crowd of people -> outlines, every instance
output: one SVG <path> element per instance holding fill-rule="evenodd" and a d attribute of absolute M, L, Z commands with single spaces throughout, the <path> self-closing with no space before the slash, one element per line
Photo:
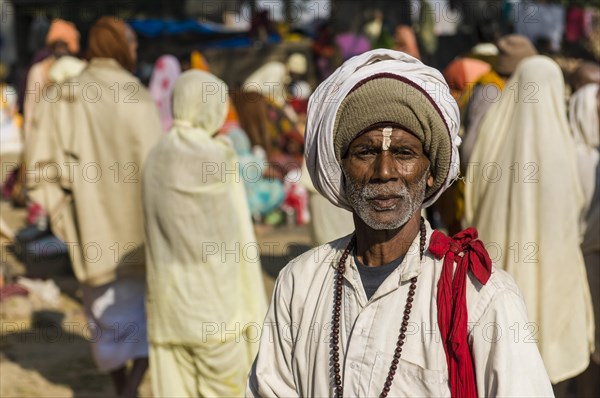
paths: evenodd
<path fill-rule="evenodd" d="M 147 88 L 135 75 L 138 43 L 135 31 L 123 19 L 101 16 L 90 29 L 84 52 L 74 23 L 55 19 L 47 32 L 45 50 L 37 56 L 27 74 L 21 114 L 18 110 L 18 90 L 2 84 L 2 146 L 20 155 L 18 168 L 4 181 L 3 194 L 28 210 L 28 221 L 35 225 L 48 224 L 53 234 L 69 244 L 69 257 L 82 294 L 86 317 L 101 336 L 90 344 L 98 369 L 110 373 L 118 396 L 135 396 L 148 367 L 155 397 L 231 396 L 389 396 L 599 396 L 600 355 L 600 65 L 589 61 L 568 72 L 522 34 L 492 35 L 439 71 L 418 59 L 428 43 L 403 24 L 386 40 L 379 13 L 358 39 L 350 33 L 334 38 L 326 25 L 312 43 L 313 58 L 295 52 L 283 61 L 265 63 L 234 88 L 215 75 L 199 50 L 184 60 L 168 54 L 157 59 Z M 269 307 L 265 293 L 254 223 L 275 226 L 309 224 L 315 248 L 291 262 L 279 275 Z M 320 85 L 309 85 L 309 62 L 313 62 Z"/>

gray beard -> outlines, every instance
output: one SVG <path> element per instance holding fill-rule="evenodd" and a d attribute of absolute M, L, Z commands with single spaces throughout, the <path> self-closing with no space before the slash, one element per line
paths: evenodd
<path fill-rule="evenodd" d="M 356 215 L 371 228 L 375 230 L 392 230 L 397 229 L 406 224 L 416 211 L 420 209 L 424 200 L 427 184 L 428 173 L 424 172 L 422 178 L 411 186 L 410 190 L 405 184 L 398 190 L 391 189 L 383 184 L 363 184 L 348 177 L 344 171 L 347 198 Z M 368 200 L 382 195 L 394 195 L 402 197 L 399 203 L 400 208 L 392 211 L 401 213 L 399 218 L 387 222 L 378 220 L 376 216 L 377 212 Z"/>

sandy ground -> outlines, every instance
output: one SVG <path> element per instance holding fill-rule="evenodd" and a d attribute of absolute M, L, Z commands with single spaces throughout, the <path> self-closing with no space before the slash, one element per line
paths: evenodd
<path fill-rule="evenodd" d="M 34 294 L 24 297 L 12 297 L 0 303 L 0 397 L 6 398 L 41 397 L 110 397 L 115 396 L 109 376 L 96 370 L 89 348 L 89 340 L 94 337 L 87 327 L 81 303 L 80 292 L 74 278 L 70 275 L 55 275 L 51 278 L 60 289 L 60 297 L 57 303 L 52 303 Z M 274 279 L 281 268 L 295 256 L 308 249 L 309 239 L 307 227 L 284 227 L 275 229 L 262 227 L 257 229 L 257 237 L 262 249 L 262 262 L 266 294 L 270 297 L 273 287 Z M 12 255 L 9 242 L 3 238 L 0 242 L 1 266 L 8 274 L 7 280 L 26 273 L 25 267 Z M 0 202 L 0 214 L 9 226 L 16 230 L 23 226 L 25 215 L 24 209 L 13 209 L 7 202 Z M 151 397 L 150 382 L 147 376 L 140 390 L 141 397 Z"/>

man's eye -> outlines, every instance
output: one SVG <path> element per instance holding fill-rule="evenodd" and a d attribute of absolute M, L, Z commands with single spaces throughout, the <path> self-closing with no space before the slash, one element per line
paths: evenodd
<path fill-rule="evenodd" d="M 411 150 L 406 148 L 400 148 L 394 151 L 394 155 L 402 157 L 410 157 L 415 155 L 414 151 Z"/>
<path fill-rule="evenodd" d="M 374 149 L 370 148 L 365 148 L 367 149 L 362 149 L 356 152 L 356 155 L 363 157 L 366 156 L 371 156 L 376 154 L 376 152 Z"/>

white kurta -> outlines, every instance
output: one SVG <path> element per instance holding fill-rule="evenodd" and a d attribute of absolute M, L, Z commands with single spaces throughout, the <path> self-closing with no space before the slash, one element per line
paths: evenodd
<path fill-rule="evenodd" d="M 418 257 L 418 235 L 403 262 L 382 284 L 371 299 L 367 300 L 357 268 L 351 256 L 347 259 L 340 324 L 341 372 L 346 396 L 378 396 L 383 388 L 393 356 L 411 278 L 418 276 L 416 292 L 401 360 L 388 396 L 433 397 L 450 397 L 446 359 L 437 322 L 437 283 L 444 263 L 427 252 L 422 263 Z M 334 283 L 337 263 L 350 238 L 348 236 L 308 252 L 295 259 L 282 270 L 276 283 L 272 302 L 263 327 L 259 353 L 249 377 L 247 396 L 277 397 L 319 397 L 334 396 L 331 345 L 331 325 L 334 296 Z M 536 327 L 528 321 L 522 297 L 512 278 L 504 271 L 494 268 L 489 282 L 483 287 L 473 278 L 468 278 L 467 295 L 470 334 L 468 338 L 473 357 L 477 388 L 479 397 L 509 396 L 528 397 L 554 396 L 551 385 L 536 345 Z M 427 245 L 432 232 L 427 223 Z"/>

